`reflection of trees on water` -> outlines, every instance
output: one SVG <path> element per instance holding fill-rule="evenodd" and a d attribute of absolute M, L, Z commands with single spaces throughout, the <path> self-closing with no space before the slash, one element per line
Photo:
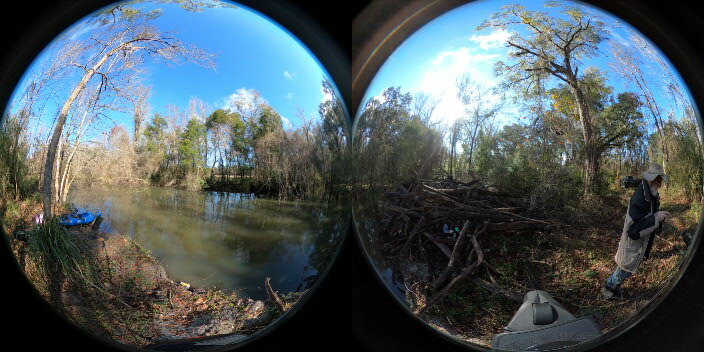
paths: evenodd
<path fill-rule="evenodd" d="M 103 224 L 103 231 L 128 234 L 154 253 L 157 258 L 172 264 L 171 269 L 179 265 L 188 272 L 195 273 L 207 270 L 219 272 L 211 281 L 220 286 L 231 277 L 233 281 L 256 287 L 263 283 L 261 276 L 271 276 L 279 291 L 302 290 L 310 287 L 330 263 L 348 224 L 347 211 L 343 206 L 344 200 L 331 200 L 323 202 L 297 201 L 280 201 L 255 197 L 254 195 L 222 192 L 190 192 L 157 188 L 149 188 L 132 192 L 116 189 L 96 190 L 74 193 L 72 198 L 75 202 L 103 209 L 108 214 Z M 182 258 L 182 264 L 174 263 L 174 258 Z"/>
<path fill-rule="evenodd" d="M 304 270 L 303 276 L 303 280 L 296 291 L 308 289 L 313 286 L 320 276 L 331 263 L 335 254 L 338 249 L 343 236 L 347 232 L 349 223 L 349 197 L 342 197 L 340 198 L 321 203 L 311 209 L 309 220 L 311 224 L 316 224 L 310 228 L 314 229 L 310 235 L 306 237 L 307 243 L 312 249 L 308 262 L 308 270 Z"/>
<path fill-rule="evenodd" d="M 246 248 L 242 247 L 239 247 L 234 250 L 233 255 L 236 258 L 241 262 L 250 262 L 251 260 L 249 253 L 249 252 Z"/>
<path fill-rule="evenodd" d="M 368 196 L 356 196 L 352 202 L 357 230 L 361 238 L 365 245 L 366 250 L 369 252 L 370 256 L 374 260 L 380 260 L 382 257 L 379 251 L 380 249 L 376 244 L 376 240 L 375 235 L 381 221 L 380 214 L 382 214 L 377 197 Z"/>
<path fill-rule="evenodd" d="M 253 207 L 251 200 L 255 198 L 253 194 L 245 194 L 222 192 L 211 192 L 206 194 L 205 219 L 211 222 L 220 224 L 232 214 L 233 212 L 244 209 L 252 209 Z"/>
<path fill-rule="evenodd" d="M 385 258 L 382 253 L 381 243 L 378 237 L 382 220 L 381 215 L 385 213 L 380 206 L 380 197 L 367 193 L 355 195 L 352 203 L 355 219 L 355 223 L 356 229 L 362 241 L 369 258 L 372 262 L 373 266 L 378 270 L 381 277 L 390 287 L 394 287 L 398 290 L 392 290 L 400 299 L 405 300 L 405 288 L 403 278 L 399 270 L 394 270 L 391 264 L 386 262 Z"/>
<path fill-rule="evenodd" d="M 284 255 L 301 251 L 310 252 L 309 267 L 313 268 L 318 272 L 323 271 L 329 262 L 328 253 L 334 253 L 347 226 L 347 218 L 341 202 L 328 203 L 289 202 L 282 205 L 273 200 L 263 199 L 258 199 L 256 210 L 256 216 L 245 210 L 238 215 L 233 215 L 237 220 L 246 218 L 250 221 L 244 226 L 253 232 L 265 230 L 269 232 L 280 232 L 279 236 L 267 236 L 265 244 L 262 238 L 247 236 L 227 236 L 227 244 L 232 250 L 244 247 L 249 251 L 250 264 L 259 265 L 266 263 L 269 257 L 275 249 L 284 249 L 280 255 Z M 286 220 L 296 218 L 295 224 Z M 238 221 L 237 224 L 245 224 Z"/>

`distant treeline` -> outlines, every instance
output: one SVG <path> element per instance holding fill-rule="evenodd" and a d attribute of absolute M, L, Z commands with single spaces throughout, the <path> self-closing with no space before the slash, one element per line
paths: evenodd
<path fill-rule="evenodd" d="M 190 64 L 209 69 L 217 68 L 217 56 L 179 38 L 177 34 L 158 27 L 154 21 L 164 13 L 159 7 L 150 11 L 133 3 L 107 7 L 85 20 L 88 31 L 69 30 L 51 42 L 19 88 L 4 115 L 0 140 L 0 190 L 2 199 L 21 199 L 40 190 L 46 217 L 51 215 L 54 204 L 66 201 L 69 190 L 76 185 L 102 184 L 157 185 L 197 189 L 253 190 L 276 195 L 282 198 L 319 196 L 334 190 L 341 168 L 339 155 L 346 144 L 349 125 L 342 104 L 338 101 L 331 83 L 322 82 L 326 99 L 319 105 L 319 119 L 299 111 L 301 124 L 295 129 L 255 91 L 246 89 L 225 109 L 212 109 L 199 99 L 193 98 L 185 110 L 171 105 L 166 112 L 153 113 L 149 101 L 151 87 L 144 86 L 142 80 L 148 69 L 147 63 Z M 115 123 L 113 112 L 132 113 L 134 124 Z M 180 8 L 195 13 L 200 12 L 205 4 L 190 2 Z"/>
<path fill-rule="evenodd" d="M 584 185 L 584 146 L 580 138 L 582 134 L 567 87 L 560 86 L 545 93 L 550 107 L 542 112 L 536 107 L 534 115 L 521 118 L 525 122 L 506 124 L 499 128 L 492 118 L 477 122 L 474 113 L 459 119 L 449 126 L 431 122 L 430 115 L 434 108 L 427 105 L 427 97 L 421 95 L 414 97 L 396 87 L 388 88 L 378 97 L 369 100 L 357 124 L 352 145 L 352 163 L 358 166 L 352 174 L 358 187 L 391 190 L 415 178 L 452 178 L 464 181 L 479 179 L 486 184 L 526 197 L 537 208 L 559 208 L 582 197 Z M 672 176 L 669 191 L 675 191 L 692 200 L 699 200 L 702 196 L 703 164 L 702 145 L 694 114 L 690 111 L 685 117 L 668 119 L 660 132 L 646 133 L 642 104 L 634 93 L 627 92 L 613 96 L 603 80 L 598 80 L 601 90 L 592 98 L 591 109 L 600 115 L 594 124 L 602 136 L 616 136 L 603 143 L 601 156 L 598 161 L 598 177 L 593 194 L 602 195 L 619 186 L 620 179 L 627 175 L 638 176 L 653 161 L 667 165 L 667 173 Z M 669 153 L 667 161 L 661 152 L 663 144 L 667 144 Z"/>
<path fill-rule="evenodd" d="M 550 3 L 549 7 L 560 9 L 553 15 L 516 4 L 508 4 L 486 18 L 475 30 L 504 30 L 514 33 L 502 43 L 509 51 L 494 64 L 494 75 L 498 84 L 486 88 L 465 74 L 457 78 L 454 92 L 463 109 L 460 116 L 436 116 L 438 102 L 422 95 L 413 96 L 396 87 L 389 87 L 382 94 L 367 101 L 354 133 L 352 144 L 354 164 L 362 166 L 354 172 L 355 181 L 365 187 L 393 188 L 416 177 L 449 177 L 463 180 L 476 179 L 527 196 L 533 207 L 558 208 L 579 198 L 606 194 L 624 174 L 638 177 L 651 161 L 661 163 L 671 178 L 671 188 L 692 200 L 700 200 L 703 195 L 704 163 L 702 141 L 695 109 L 679 79 L 657 50 L 638 33 L 626 29 L 628 39 L 613 40 L 610 21 L 595 13 L 570 4 Z M 627 88 L 620 92 L 615 91 L 609 79 L 617 79 Z M 602 58 L 598 67 L 585 65 L 585 58 Z"/>
<path fill-rule="evenodd" d="M 102 140 L 91 143 L 72 144 L 70 132 L 65 134 L 58 163 L 65 166 L 57 179 L 66 187 L 59 187 L 58 199 L 65 202 L 68 189 L 71 185 L 113 184 L 134 185 L 155 185 L 199 190 L 203 189 L 266 193 L 283 198 L 303 198 L 318 197 L 336 190 L 341 178 L 344 149 L 347 144 L 349 127 L 347 116 L 329 81 L 323 81 L 323 91 L 331 98 L 320 103 L 318 120 L 299 113 L 302 125 L 294 129 L 285 129 L 281 115 L 270 106 L 255 92 L 249 98 L 236 102 L 233 109 L 219 109 L 209 112 L 196 103 L 187 113 L 173 107 L 169 114 L 154 113 L 148 120 L 138 108 L 134 115 L 134 129 L 130 132 L 122 125 L 113 126 Z M 46 148 L 36 136 L 33 142 L 29 139 L 31 135 L 22 126 L 27 122 L 24 114 L 6 116 L 0 143 L 0 189 L 5 198 L 17 198 L 39 190 Z"/>

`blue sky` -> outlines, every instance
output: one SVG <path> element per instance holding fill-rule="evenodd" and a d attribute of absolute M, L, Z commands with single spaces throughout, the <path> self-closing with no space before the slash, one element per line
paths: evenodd
<path fill-rule="evenodd" d="M 144 84 L 153 87 L 150 101 L 153 112 L 168 113 L 167 105 L 175 105 L 182 111 L 187 110 L 190 98 L 198 98 L 210 106 L 212 110 L 228 106 L 238 95 L 249 94 L 253 90 L 258 91 L 265 100 L 291 124 L 285 127 L 295 128 L 302 125 L 296 110 L 301 109 L 310 117 L 318 118 L 318 105 L 325 99 L 321 87 L 321 81 L 328 75 L 306 47 L 291 34 L 261 14 L 244 7 L 207 9 L 198 13 L 189 12 L 173 4 L 146 4 L 147 9 L 162 8 L 164 13 L 150 23 L 164 31 L 175 32 L 182 41 L 194 44 L 200 48 L 217 55 L 215 70 L 187 63 L 175 66 L 146 62 L 147 73 L 142 79 Z M 24 77 L 16 92 L 21 92 L 28 78 L 39 73 L 39 63 L 52 54 L 46 49 L 34 62 Z M 107 113 L 115 123 L 124 125 L 132 131 L 131 113 L 112 112 Z M 80 40 L 95 29 L 81 21 L 76 24 L 78 31 L 74 37 Z M 56 114 L 59 98 L 46 111 L 43 124 L 50 124 Z M 77 81 L 63 87 L 65 96 Z"/>
<path fill-rule="evenodd" d="M 441 100 L 433 115 L 433 120 L 445 123 L 451 123 L 463 113 L 463 107 L 456 95 L 455 81 L 458 76 L 466 72 L 477 82 L 489 87 L 495 86 L 498 80 L 493 73 L 494 62 L 502 60 L 510 62 L 506 55 L 508 51 L 504 44 L 511 31 L 516 31 L 519 27 L 509 27 L 507 31 L 495 29 L 486 29 L 476 32 L 476 27 L 505 5 L 516 3 L 523 5 L 529 10 L 545 11 L 550 15 L 558 15 L 559 9 L 545 8 L 542 1 L 478 1 L 457 8 L 437 18 L 417 31 L 399 46 L 377 73 L 365 95 L 364 101 L 381 94 L 389 86 L 400 86 L 403 92 L 409 91 L 413 94 L 422 92 Z M 625 91 L 637 91 L 635 87 L 630 87 L 609 66 L 613 59 L 608 55 L 607 42 L 603 42 L 600 49 L 607 55 L 600 55 L 595 58 L 584 60 L 580 73 L 588 66 L 594 66 L 607 73 L 608 84 L 614 88 L 614 94 Z M 626 46 L 631 46 L 632 42 L 628 39 L 632 33 L 640 33 L 615 17 L 593 7 L 587 7 L 607 20 L 607 28 L 611 34 L 611 38 Z M 516 105 L 508 104 L 497 117 L 496 122 L 501 125 L 518 121 L 515 117 L 525 115 Z M 659 53 L 672 70 L 675 70 L 662 53 Z M 678 74 L 674 71 L 681 86 L 686 87 Z M 664 94 L 656 94 L 657 99 L 666 99 Z M 646 113 L 646 120 L 649 124 L 653 119 Z M 548 86 L 558 83 L 557 79 L 552 79 Z M 526 33 L 519 30 L 519 34 Z"/>

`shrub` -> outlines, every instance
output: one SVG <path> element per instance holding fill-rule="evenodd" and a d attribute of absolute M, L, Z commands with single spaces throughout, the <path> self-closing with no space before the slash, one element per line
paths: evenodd
<path fill-rule="evenodd" d="M 531 191 L 527 199 L 528 207 L 529 211 L 536 212 L 550 212 L 561 211 L 568 205 L 573 205 L 577 200 L 581 198 L 583 191 L 583 181 L 578 171 L 568 167 L 557 167 L 543 170 L 543 175 Z"/>

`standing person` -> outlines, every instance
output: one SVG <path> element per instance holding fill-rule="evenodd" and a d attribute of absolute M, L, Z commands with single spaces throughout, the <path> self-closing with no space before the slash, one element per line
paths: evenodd
<path fill-rule="evenodd" d="M 660 204 L 659 190 L 663 181 L 669 182 L 669 178 L 664 172 L 661 165 L 654 163 L 643 175 L 643 179 L 635 191 L 630 200 L 621 237 L 615 259 L 617 266 L 616 270 L 607 280 L 605 285 L 602 289 L 602 294 L 608 298 L 619 297 L 623 295 L 621 285 L 625 279 L 633 275 L 644 259 L 648 257 L 655 236 L 669 212 L 659 210 Z"/>

